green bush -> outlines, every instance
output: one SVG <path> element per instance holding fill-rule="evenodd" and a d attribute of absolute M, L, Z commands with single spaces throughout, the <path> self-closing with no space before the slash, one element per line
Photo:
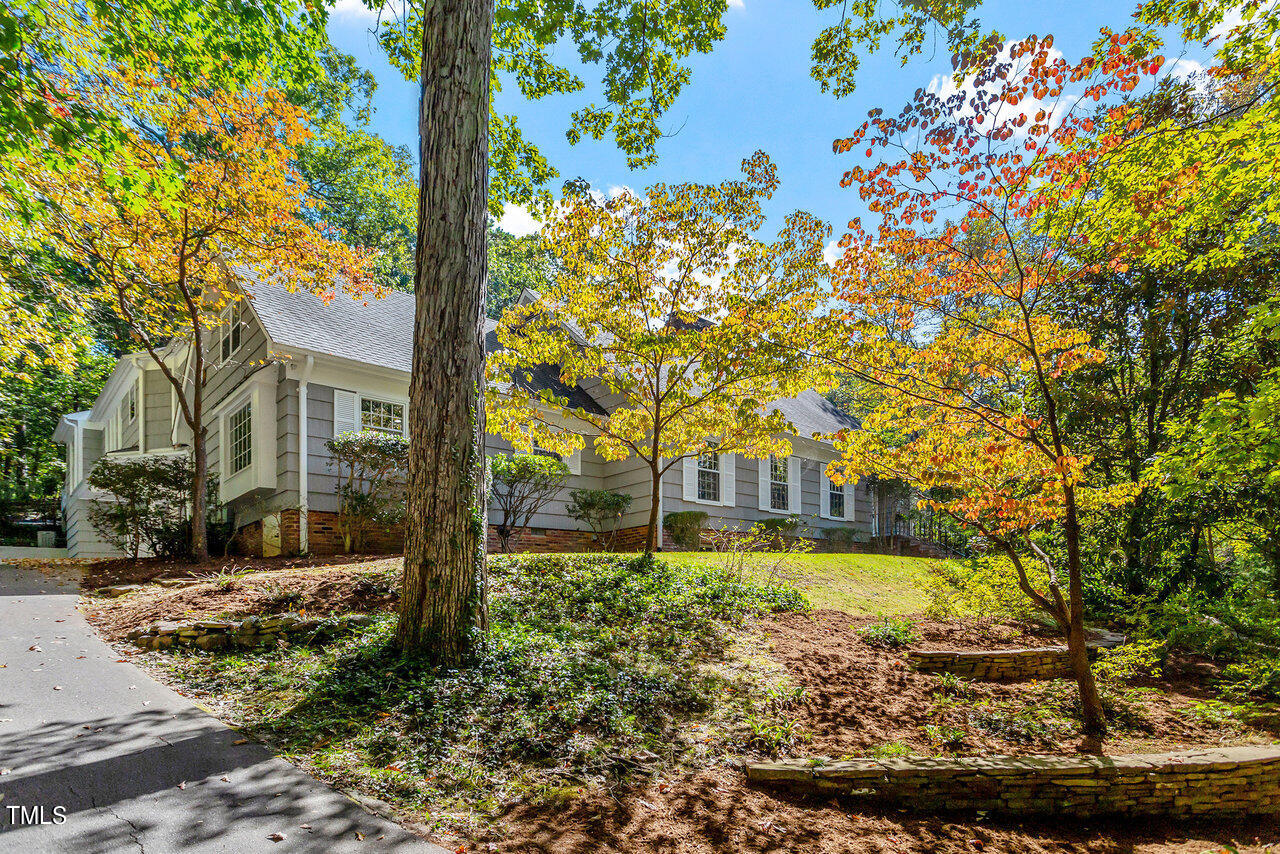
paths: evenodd
<path fill-rule="evenodd" d="M 668 513 L 663 518 L 664 530 L 670 533 L 674 542 L 679 549 L 687 551 L 696 551 L 701 549 L 701 533 L 706 527 L 709 516 L 705 511 L 680 511 Z"/>
<path fill-rule="evenodd" d="M 504 553 L 510 552 L 510 539 L 520 530 L 527 527 L 536 513 L 557 495 L 569 472 L 567 464 L 558 457 L 541 454 L 500 455 L 489 457 L 493 500 L 499 510 L 498 520 L 494 526 Z"/>
<path fill-rule="evenodd" d="M 587 490 L 575 489 L 570 492 L 570 502 L 566 509 L 567 514 L 573 519 L 586 523 L 594 533 L 597 545 L 603 550 L 611 551 L 617 524 L 630 507 L 633 500 L 631 495 L 600 489 L 591 489 Z"/>
<path fill-rule="evenodd" d="M 190 510 L 194 473 L 191 459 L 185 455 L 158 455 L 120 458 L 102 457 L 89 474 L 88 483 L 95 489 L 108 493 L 109 498 L 94 503 L 89 510 L 89 522 L 109 544 L 134 559 L 145 549 L 155 556 L 170 558 L 187 556 L 191 541 Z M 208 526 L 210 550 L 217 550 L 223 531 L 213 520 L 220 511 L 217 477 L 210 474 L 206 482 L 206 507 L 210 518 Z"/>
<path fill-rule="evenodd" d="M 769 518 L 756 523 L 760 530 L 772 540 L 772 547 L 780 549 L 799 538 L 802 522 L 800 516 L 790 516 L 779 518 Z"/>
<path fill-rule="evenodd" d="M 363 551 L 367 536 L 376 527 L 390 527 L 404 518 L 409 442 L 404 436 L 380 431 L 366 430 L 357 432 L 345 432 L 324 443 L 331 456 L 329 464 L 338 471 L 339 528 L 346 552 Z"/>
<path fill-rule="evenodd" d="M 936 619 L 968 619 L 985 620 L 1008 619 L 1028 620 L 1034 616 L 1036 609 L 1020 588 L 1011 562 L 1003 555 L 987 554 L 963 560 L 928 561 L 918 585 L 928 598 L 927 615 Z M 1028 561 L 1026 566 L 1032 585 L 1041 590 L 1047 589 L 1047 574 L 1040 563 Z"/>
<path fill-rule="evenodd" d="M 821 535 L 828 547 L 836 551 L 850 551 L 857 545 L 867 541 L 859 529 L 852 527 L 824 528 Z"/>
<path fill-rule="evenodd" d="M 905 647 L 915 640 L 915 633 L 911 622 L 905 618 L 896 618 L 884 617 L 878 622 L 867 625 L 858 631 L 864 642 L 872 646 L 894 649 Z"/>

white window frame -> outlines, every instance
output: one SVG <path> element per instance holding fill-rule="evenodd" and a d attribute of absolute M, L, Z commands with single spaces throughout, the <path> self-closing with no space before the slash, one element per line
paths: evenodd
<path fill-rule="evenodd" d="M 374 426 L 368 426 L 365 421 L 366 414 L 374 414 L 365 412 L 365 403 L 373 404 L 373 405 L 399 408 L 400 413 L 399 418 L 401 426 L 399 434 L 407 437 L 408 429 L 408 422 L 407 418 L 408 408 L 407 402 L 386 399 L 370 396 L 359 395 L 357 401 L 357 409 L 358 427 L 361 431 L 368 430 L 391 434 L 395 434 L 397 430 Z"/>
<path fill-rule="evenodd" d="M 736 455 L 731 453 L 718 453 L 719 491 L 719 500 L 700 499 L 698 486 L 699 460 L 702 455 L 692 455 L 685 457 L 682 463 L 682 499 L 687 503 L 712 506 L 729 507 L 736 507 Z"/>
<path fill-rule="evenodd" d="M 724 479 L 719 455 L 707 453 L 698 455 L 694 458 L 697 477 L 696 487 L 697 491 L 697 500 L 701 502 L 720 504 L 724 499 Z M 714 475 L 714 496 L 707 497 L 703 495 L 703 474 Z M 706 463 L 708 459 L 712 461 L 713 465 Z"/>
<path fill-rule="evenodd" d="M 244 404 L 229 413 L 226 420 L 227 428 L 225 439 L 227 450 L 227 477 L 233 477 L 252 467 L 254 462 L 253 400 L 246 400 Z M 236 446 L 237 439 L 235 433 L 237 427 L 236 420 L 242 418 L 245 429 L 244 439 L 246 444 L 245 451 L 246 455 L 243 464 L 236 466 L 238 453 Z"/>
<path fill-rule="evenodd" d="M 242 299 L 236 299 L 223 310 L 223 322 L 218 339 L 218 357 L 217 362 L 219 366 L 226 364 L 239 350 L 243 344 L 243 322 L 244 308 Z"/>
<path fill-rule="evenodd" d="M 802 507 L 802 493 L 801 489 L 802 475 L 800 458 L 794 455 L 778 458 L 771 455 L 760 458 L 758 473 L 758 506 L 761 511 L 779 515 L 798 515 Z M 787 476 L 785 493 L 787 497 L 786 506 L 781 508 L 774 506 L 772 498 L 772 486 L 783 481 L 773 481 L 772 472 L 774 459 L 784 461 Z"/>
<path fill-rule="evenodd" d="M 853 484 L 847 481 L 837 487 L 824 470 L 821 475 L 823 486 L 821 513 L 823 518 L 833 520 L 853 521 L 855 517 L 855 488 Z M 831 499 L 837 494 L 842 497 L 843 506 L 842 513 L 837 515 L 833 510 Z"/>

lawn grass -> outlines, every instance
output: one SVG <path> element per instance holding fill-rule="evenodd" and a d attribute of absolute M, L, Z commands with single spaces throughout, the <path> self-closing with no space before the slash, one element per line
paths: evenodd
<path fill-rule="evenodd" d="M 916 583 L 933 559 L 884 555 L 858 554 L 800 554 L 788 558 L 787 580 L 802 590 L 814 608 L 839 610 L 856 615 L 868 615 L 918 613 L 926 607 L 927 600 Z M 664 557 L 674 562 L 723 561 L 724 557 L 714 553 L 666 553 Z M 761 563 L 767 565 L 774 563 L 774 555 L 762 555 Z"/>

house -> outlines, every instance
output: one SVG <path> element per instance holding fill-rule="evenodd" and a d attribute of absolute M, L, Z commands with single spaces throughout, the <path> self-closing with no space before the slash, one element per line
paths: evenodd
<path fill-rule="evenodd" d="M 234 522 L 240 547 L 251 553 L 339 552 L 337 478 L 324 444 L 343 431 L 365 429 L 406 432 L 414 307 L 413 296 L 398 292 L 362 303 L 342 296 L 329 302 L 269 284 L 256 284 L 250 300 L 235 303 L 206 348 L 215 365 L 206 388 L 209 469 L 219 475 L 220 498 Z M 825 477 L 825 467 L 836 455 L 831 444 L 810 438 L 857 424 L 820 395 L 809 392 L 774 403 L 796 429 L 790 458 L 755 460 L 731 453 L 690 459 L 668 471 L 660 497 L 660 511 L 706 510 L 713 528 L 744 528 L 758 520 L 801 515 L 809 529 L 854 528 L 864 540 L 878 533 L 872 498 L 865 484 L 836 486 Z M 168 380 L 146 353 L 123 356 L 91 410 L 63 416 L 55 437 L 67 447 L 67 475 L 62 504 L 69 552 L 76 557 L 109 556 L 113 552 L 89 524 L 88 507 L 104 498 L 89 487 L 85 478 L 102 456 L 186 453 L 191 439 Z M 521 550 L 567 551 L 589 548 L 592 533 L 565 513 L 569 489 L 605 489 L 632 494 L 634 508 L 620 521 L 614 544 L 620 549 L 638 548 L 643 542 L 650 488 L 648 469 L 639 460 L 609 462 L 593 453 L 589 445 L 566 461 L 571 473 L 559 497 L 541 512 L 515 542 Z M 600 386 L 563 387 L 556 371 L 543 368 L 520 381 L 573 398 L 576 405 L 604 413 L 609 400 Z M 185 343 L 166 352 L 166 365 L 175 376 L 187 376 L 189 348 Z M 399 532 L 384 531 L 369 545 L 382 551 L 399 548 Z M 511 446 L 498 436 L 488 437 L 488 453 L 510 452 Z M 488 324 L 487 347 L 498 347 L 492 323 Z M 490 548 L 498 542 L 490 526 Z"/>

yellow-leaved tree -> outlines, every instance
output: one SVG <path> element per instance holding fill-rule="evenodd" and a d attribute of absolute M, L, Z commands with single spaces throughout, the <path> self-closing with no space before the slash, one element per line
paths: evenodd
<path fill-rule="evenodd" d="M 308 137 L 303 113 L 277 91 L 257 86 L 238 93 L 169 81 L 159 69 L 138 70 L 134 67 L 107 68 L 87 80 L 79 96 L 103 111 L 122 111 L 126 129 L 117 153 L 108 160 L 86 156 L 72 169 L 55 169 L 33 161 L 25 173 L 45 214 L 31 221 L 25 241 L 42 243 L 76 267 L 76 276 L 47 275 L 42 286 L 85 304 L 106 305 L 172 385 L 180 414 L 193 436 L 192 557 L 207 558 L 205 385 L 217 361 L 210 351 L 210 334 L 224 324 L 226 308 L 244 298 L 236 284 L 247 276 L 309 291 L 330 299 L 338 288 L 360 296 L 367 293 L 364 255 L 300 216 L 308 204 L 306 184 L 292 166 L 292 149 Z M 175 351 L 191 343 L 180 366 L 172 359 Z"/>
<path fill-rule="evenodd" d="M 488 359 L 488 426 L 525 452 L 535 445 L 568 455 L 593 440 L 595 452 L 607 460 L 639 459 L 649 468 L 651 486 L 646 551 L 656 548 L 659 486 L 665 473 L 691 455 L 738 452 L 750 457 L 790 454 L 787 421 L 767 403 L 834 382 L 828 370 L 805 352 L 817 329 L 813 319 L 830 292 L 830 269 L 822 257 L 828 226 L 804 212 L 791 213 L 777 239 L 766 243 L 755 234 L 764 221 L 761 205 L 778 187 L 776 167 L 761 151 L 743 163 L 744 178 L 715 184 L 656 184 L 641 195 L 627 190 L 605 198 L 585 190 L 567 196 L 543 231 L 544 240 L 559 261 L 556 279 L 535 299 L 506 310 L 497 333 L 503 349 Z M 582 383 L 604 402 L 605 415 L 575 405 L 568 396 L 533 388 L 521 378 L 538 365 L 554 366 L 567 389 Z"/>

